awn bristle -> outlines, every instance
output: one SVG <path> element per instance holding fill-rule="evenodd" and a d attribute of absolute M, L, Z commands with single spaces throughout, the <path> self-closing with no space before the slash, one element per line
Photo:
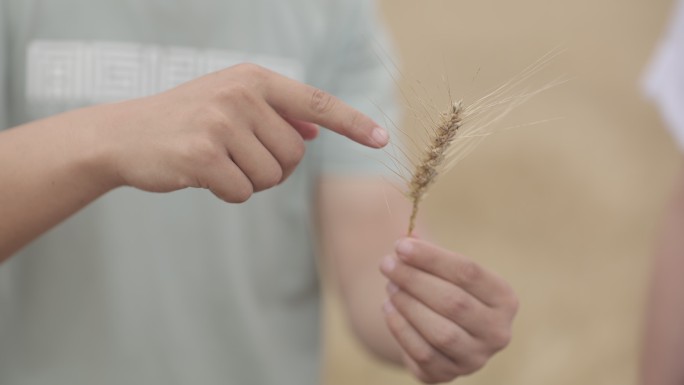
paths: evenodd
<path fill-rule="evenodd" d="M 406 195 L 412 201 L 412 211 L 409 222 L 408 235 L 412 235 L 420 202 L 424 199 L 429 188 L 436 180 L 439 173 L 446 171 L 470 152 L 474 146 L 494 131 L 492 125 L 500 121 L 510 112 L 534 96 L 567 81 L 567 76 L 562 76 L 537 89 L 525 86 L 526 82 L 548 65 L 550 61 L 562 52 L 555 48 L 512 78 L 474 102 L 464 106 L 461 101 L 453 103 L 447 111 L 441 114 L 441 120 L 426 130 L 430 133 L 429 143 L 416 164 L 409 178 Z M 540 123 L 544 121 L 530 123 L 529 125 Z M 411 164 L 413 158 L 407 157 Z"/>
<path fill-rule="evenodd" d="M 419 204 L 426 193 L 430 185 L 434 183 L 438 175 L 438 168 L 445 162 L 447 151 L 453 142 L 462 123 L 462 114 L 463 110 L 461 101 L 452 104 L 451 108 L 446 112 L 442 114 L 441 122 L 437 128 L 430 144 L 426 150 L 423 157 L 416 166 L 409 184 L 408 196 L 412 202 L 412 211 L 409 223 L 408 235 L 411 235 L 415 227 L 415 221 Z"/>

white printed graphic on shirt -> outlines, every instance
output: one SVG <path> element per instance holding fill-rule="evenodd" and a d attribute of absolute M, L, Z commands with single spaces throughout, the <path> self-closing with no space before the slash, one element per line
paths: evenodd
<path fill-rule="evenodd" d="M 160 92 L 202 75 L 240 63 L 249 62 L 263 66 L 289 77 L 301 80 L 303 75 L 301 65 L 293 59 L 223 50 L 203 50 L 194 48 L 150 45 L 122 42 L 43 40 L 36 40 L 29 45 L 27 56 L 27 98 L 29 102 L 45 103 L 58 102 L 92 104 L 130 99 Z"/>

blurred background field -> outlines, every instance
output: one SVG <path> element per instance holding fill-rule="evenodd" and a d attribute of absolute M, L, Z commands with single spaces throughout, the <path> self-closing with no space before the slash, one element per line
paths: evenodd
<path fill-rule="evenodd" d="M 397 45 L 405 88 L 420 80 L 426 92 L 439 105 L 449 101 L 441 77 L 447 77 L 454 96 L 480 93 L 506 80 L 558 45 L 566 50 L 541 74 L 548 80 L 566 73 L 572 80 L 532 100 L 509 117 L 506 124 L 518 124 L 552 118 L 562 119 L 535 126 L 517 128 L 490 137 L 435 186 L 425 203 L 425 213 L 433 238 L 440 244 L 463 253 L 505 276 L 514 286 L 522 302 L 511 346 L 494 358 L 482 372 L 456 382 L 465 385 L 500 384 L 512 385 L 635 384 L 642 314 L 650 257 L 660 217 L 681 160 L 655 109 L 643 98 L 640 85 L 647 63 L 664 28 L 672 1 L 576 0 L 522 0 L 511 2 L 488 0 L 382 0 L 379 6 Z M 334 294 L 327 293 L 332 299 L 326 309 L 327 364 L 324 383 L 328 385 L 355 384 L 415 384 L 409 376 L 379 364 L 359 348 L 342 320 Z"/>

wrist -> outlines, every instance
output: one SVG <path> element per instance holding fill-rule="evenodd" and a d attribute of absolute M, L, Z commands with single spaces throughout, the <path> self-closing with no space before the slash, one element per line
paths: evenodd
<path fill-rule="evenodd" d="M 118 155 L 117 147 L 113 140 L 115 136 L 111 134 L 119 124 L 119 114 L 117 105 L 99 105 L 69 112 L 62 115 L 63 123 L 70 140 L 69 148 L 71 148 L 73 172 L 83 177 L 95 189 L 102 194 L 125 184 L 118 171 L 117 164 Z"/>

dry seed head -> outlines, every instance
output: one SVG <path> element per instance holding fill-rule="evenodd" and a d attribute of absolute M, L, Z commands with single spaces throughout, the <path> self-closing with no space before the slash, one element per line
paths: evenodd
<path fill-rule="evenodd" d="M 537 94 L 564 83 L 568 80 L 564 75 L 539 88 L 529 87 L 524 84 L 549 64 L 549 62 L 561 53 L 561 49 L 553 49 L 509 80 L 468 105 L 464 106 L 461 101 L 452 104 L 447 112 L 441 114 L 439 122 L 433 122 L 429 115 L 426 129 L 430 136 L 429 143 L 416 164 L 408 157 L 410 163 L 415 164 L 409 178 L 407 178 L 407 196 L 411 200 L 413 208 L 409 223 L 408 236 L 412 234 L 419 205 L 440 172 L 445 172 L 462 159 L 482 140 L 494 132 L 492 126 L 501 120 L 510 112 Z"/>
<path fill-rule="evenodd" d="M 440 123 L 436 129 L 434 137 L 425 152 L 424 156 L 417 165 L 410 181 L 408 195 L 413 204 L 413 208 L 409 226 L 409 236 L 412 232 L 415 225 L 415 218 L 418 210 L 418 206 L 427 191 L 428 187 L 434 183 L 439 173 L 439 168 L 444 162 L 450 146 L 453 142 L 462 123 L 462 102 L 459 101 L 452 104 L 451 108 L 446 112 L 442 114 Z"/>

